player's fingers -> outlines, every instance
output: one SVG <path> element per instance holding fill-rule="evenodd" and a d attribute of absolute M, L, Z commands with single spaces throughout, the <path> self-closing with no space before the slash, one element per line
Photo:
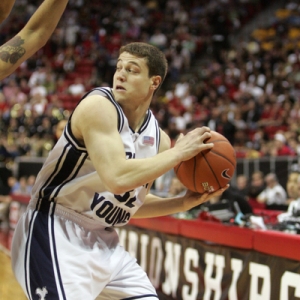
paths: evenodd
<path fill-rule="evenodd" d="M 207 131 L 202 134 L 200 136 L 201 141 L 204 142 L 210 138 L 211 138 L 211 133 Z"/>
<path fill-rule="evenodd" d="M 210 133 L 211 129 L 208 127 L 204 126 L 202 127 L 198 127 L 188 132 L 187 134 L 193 134 L 197 136 L 201 136 L 202 135 L 205 133 Z M 209 136 L 210 138 L 210 135 Z"/>
<path fill-rule="evenodd" d="M 227 188 L 228 190 L 229 184 L 226 185 L 226 186 L 219 189 L 218 190 L 208 194 L 211 196 L 212 197 L 221 195 Z"/>
<path fill-rule="evenodd" d="M 205 132 L 209 132 L 212 130 L 210 128 L 206 126 L 201 126 L 203 127 L 199 127 L 200 132 L 205 133 Z"/>
<path fill-rule="evenodd" d="M 200 145 L 201 149 L 200 147 L 200 151 L 202 151 L 210 149 L 214 147 L 214 143 L 204 143 Z"/>

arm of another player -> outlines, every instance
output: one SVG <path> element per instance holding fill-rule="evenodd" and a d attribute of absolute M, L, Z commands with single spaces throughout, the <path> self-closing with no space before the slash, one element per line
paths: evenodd
<path fill-rule="evenodd" d="M 71 121 L 72 130 L 74 135 L 86 145 L 90 158 L 106 189 L 115 194 L 121 194 L 153 181 L 171 169 L 176 165 L 183 160 L 189 159 L 201 151 L 212 148 L 212 143 L 205 144 L 204 141 L 210 137 L 209 128 L 205 127 L 196 129 L 186 135 L 179 138 L 174 147 L 149 158 L 141 159 L 126 159 L 124 148 L 118 129 L 118 115 L 115 107 L 110 101 L 103 97 L 94 95 L 86 98 L 78 105 L 73 114 Z"/>
<path fill-rule="evenodd" d="M 15 2 L 15 0 L 1 0 L 0 3 L 0 23 L 1 23 L 7 18 L 10 13 L 13 6 Z"/>
<path fill-rule="evenodd" d="M 193 192 L 188 190 L 184 196 L 180 197 L 176 197 L 164 198 L 158 197 L 152 194 L 148 194 L 145 199 L 144 203 L 135 214 L 132 218 L 146 218 L 164 216 L 174 214 L 180 212 L 186 211 L 205 202 L 214 197 L 222 194 L 228 187 L 228 186 L 212 193 L 207 193 L 201 194 Z M 164 152 L 170 148 L 170 140 L 166 133 L 165 134 L 162 130 L 161 141 L 159 152 Z"/>
<path fill-rule="evenodd" d="M 39 7 L 22 30 L 10 40 L 0 47 L 0 80 L 11 74 L 23 62 L 31 56 L 38 50 L 45 45 L 56 27 L 66 7 L 68 0 L 45 0 Z"/>

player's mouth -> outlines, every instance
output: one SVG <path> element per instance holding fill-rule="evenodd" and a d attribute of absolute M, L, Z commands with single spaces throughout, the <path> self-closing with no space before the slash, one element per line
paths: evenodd
<path fill-rule="evenodd" d="M 123 86 L 119 85 L 116 85 L 115 90 L 118 91 L 126 91 L 126 90 Z"/>

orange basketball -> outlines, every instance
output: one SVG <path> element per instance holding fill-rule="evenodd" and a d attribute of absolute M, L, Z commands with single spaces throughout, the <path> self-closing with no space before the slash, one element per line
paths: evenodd
<path fill-rule="evenodd" d="M 214 147 L 212 149 L 203 151 L 194 157 L 177 165 L 174 170 L 178 178 L 188 189 L 199 193 L 212 192 L 226 186 L 234 175 L 236 164 L 236 159 L 235 150 L 227 139 L 222 135 L 214 131 L 211 131 L 211 137 L 205 142 L 210 143 L 214 143 Z"/>

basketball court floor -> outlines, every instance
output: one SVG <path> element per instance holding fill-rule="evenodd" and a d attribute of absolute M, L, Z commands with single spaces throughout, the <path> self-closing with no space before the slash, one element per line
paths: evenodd
<path fill-rule="evenodd" d="M 11 260 L 8 251 L 3 247 L 2 247 L 0 243 L 0 299 L 3 300 L 25 300 L 27 299 L 22 290 L 20 286 L 16 280 L 12 272 L 11 265 Z"/>

